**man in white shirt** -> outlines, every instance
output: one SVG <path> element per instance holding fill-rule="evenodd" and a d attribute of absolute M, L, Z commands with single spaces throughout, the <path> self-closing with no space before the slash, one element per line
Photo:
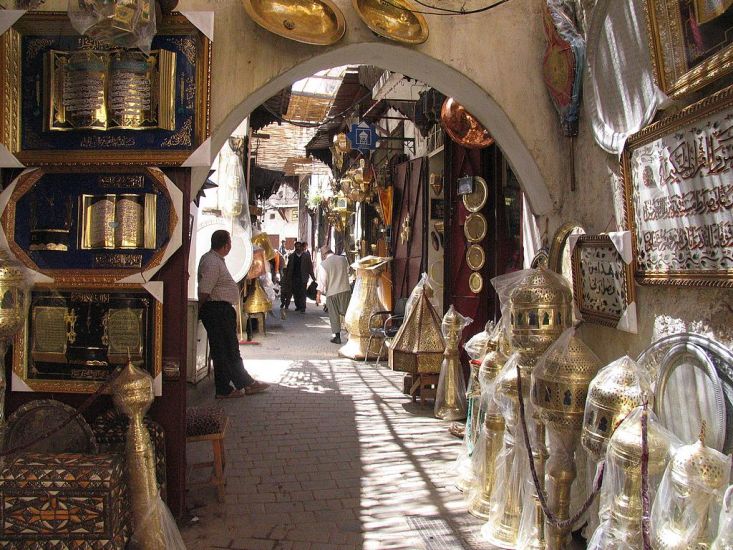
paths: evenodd
<path fill-rule="evenodd" d="M 328 311 L 330 324 L 333 334 L 332 343 L 341 344 L 341 316 L 345 316 L 351 296 L 351 287 L 349 281 L 349 267 L 348 260 L 343 256 L 335 255 L 327 245 L 320 248 L 321 258 L 317 279 L 318 289 L 316 297 L 316 302 L 319 306 L 322 293 L 326 295 L 326 304 Z"/>
<path fill-rule="evenodd" d="M 216 230 L 211 237 L 211 249 L 201 257 L 198 268 L 198 281 L 199 315 L 207 332 L 213 362 L 216 399 L 235 398 L 265 391 L 270 385 L 254 380 L 244 367 L 240 351 L 236 328 L 236 308 L 239 302 L 239 290 L 228 269 L 224 259 L 232 247 L 230 234 L 224 230 Z"/>

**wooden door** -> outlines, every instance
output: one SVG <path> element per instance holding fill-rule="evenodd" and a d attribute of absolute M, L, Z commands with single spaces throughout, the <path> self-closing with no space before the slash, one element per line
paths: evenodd
<path fill-rule="evenodd" d="M 392 275 L 394 299 L 407 298 L 425 269 L 425 260 L 427 256 L 425 232 L 427 231 L 427 215 L 424 196 L 425 185 L 424 158 L 418 158 L 396 165 L 394 177 L 395 208 L 392 227 Z"/>

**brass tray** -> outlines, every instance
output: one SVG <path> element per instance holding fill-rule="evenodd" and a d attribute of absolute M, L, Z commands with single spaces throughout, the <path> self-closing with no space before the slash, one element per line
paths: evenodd
<path fill-rule="evenodd" d="M 475 294 L 480 293 L 483 287 L 483 279 L 482 275 L 478 272 L 472 272 L 469 278 L 469 287 L 471 291 Z"/>
<path fill-rule="evenodd" d="M 467 240 L 472 243 L 480 242 L 487 234 L 487 222 L 485 217 L 479 213 L 472 213 L 466 218 L 464 226 L 464 234 Z"/>
<path fill-rule="evenodd" d="M 486 203 L 488 196 L 488 187 L 486 182 L 481 176 L 474 176 L 474 192 L 462 196 L 463 203 L 467 210 L 471 212 L 478 212 Z"/>
<path fill-rule="evenodd" d="M 485 260 L 485 253 L 483 249 L 480 245 L 476 244 L 471 244 L 468 248 L 466 252 L 466 261 L 471 270 L 476 271 L 480 270 L 484 266 Z"/>
<path fill-rule="evenodd" d="M 393 0 L 386 2 L 379 0 L 352 0 L 352 6 L 364 23 L 375 33 L 385 38 L 398 42 L 411 45 L 420 44 L 426 41 L 429 35 L 428 25 L 422 14 L 416 12 L 416 8 L 406 0 Z"/>
<path fill-rule="evenodd" d="M 314 45 L 331 45 L 339 41 L 344 35 L 346 27 L 344 15 L 337 6 L 329 0 L 315 0 L 303 3 L 293 0 L 242 0 L 246 12 L 255 23 L 274 34 L 299 42 Z"/>

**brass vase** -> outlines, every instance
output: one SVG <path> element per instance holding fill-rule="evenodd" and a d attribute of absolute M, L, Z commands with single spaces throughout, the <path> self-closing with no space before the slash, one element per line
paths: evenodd
<path fill-rule="evenodd" d="M 127 476 L 132 504 L 133 528 L 133 538 L 136 542 L 136 547 L 142 550 L 157 550 L 167 547 L 163 530 L 163 521 L 158 504 L 158 491 L 156 479 L 154 453 L 148 430 L 143 423 L 144 416 L 154 400 L 153 383 L 151 376 L 129 362 L 115 381 L 113 389 L 113 401 L 118 410 L 129 418 L 125 449 Z"/>
<path fill-rule="evenodd" d="M 593 352 L 572 332 L 566 346 L 564 338 L 544 356 L 542 368 L 535 369 L 532 375 L 531 401 L 548 430 L 549 448 L 549 460 L 547 464 L 549 505 L 559 520 L 569 519 L 571 487 L 577 475 L 575 451 L 580 439 L 588 387 L 600 366 L 600 362 Z M 566 547 L 570 528 L 561 531 L 548 524 L 547 529 L 547 549 L 560 550 Z"/>
<path fill-rule="evenodd" d="M 0 433 L 5 427 L 5 393 L 6 389 L 5 368 L 5 357 L 9 343 L 13 336 L 24 326 L 27 316 L 29 282 L 26 278 L 20 264 L 10 258 L 9 254 L 0 248 L 0 368 Z"/>
<path fill-rule="evenodd" d="M 466 388 L 461 365 L 458 345 L 460 341 L 465 318 L 456 312 L 452 304 L 444 317 L 442 326 L 446 344 L 439 379 L 435 402 L 434 413 L 435 417 L 444 420 L 460 420 L 466 418 L 467 412 Z"/>
<path fill-rule="evenodd" d="M 379 295 L 378 288 L 378 283 L 382 273 L 391 259 L 373 256 L 366 256 L 351 265 L 356 271 L 356 283 L 345 316 L 345 327 L 350 335 L 347 343 L 339 349 L 339 355 L 353 359 L 376 358 L 382 347 L 382 338 L 371 338 L 371 347 L 369 347 L 371 322 L 373 313 L 386 309 Z M 372 322 L 378 323 L 384 320 L 376 316 Z"/>

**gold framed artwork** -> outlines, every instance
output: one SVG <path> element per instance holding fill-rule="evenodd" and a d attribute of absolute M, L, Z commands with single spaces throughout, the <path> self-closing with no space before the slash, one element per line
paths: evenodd
<path fill-rule="evenodd" d="M 573 280 L 573 294 L 574 300 L 583 319 L 587 321 L 610 326 L 630 332 L 636 332 L 637 328 L 631 255 L 631 237 L 629 232 L 620 232 L 609 235 L 580 235 L 571 237 Z"/>
<path fill-rule="evenodd" d="M 107 46 L 75 32 L 65 12 L 37 12 L 23 15 L 0 39 L 0 95 L 4 108 L 0 117 L 0 142 L 24 164 L 30 166 L 92 164 L 116 164 L 174 166 L 181 165 L 209 136 L 211 43 L 206 37 L 180 13 L 167 16 L 159 23 L 150 54 Z"/>
<path fill-rule="evenodd" d="M 94 393 L 116 368 L 124 365 L 130 360 L 137 366 L 150 373 L 153 378 L 156 395 L 161 395 L 162 349 L 162 304 L 139 285 L 118 285 L 113 288 L 93 285 L 85 288 L 72 288 L 60 286 L 37 286 L 31 291 L 29 312 L 25 327 L 15 336 L 13 348 L 13 391 L 80 393 Z"/>
<path fill-rule="evenodd" d="M 51 277 L 57 282 L 72 285 L 111 283 L 137 273 L 160 267 L 180 240 L 179 192 L 158 168 L 150 167 L 113 167 L 98 166 L 76 168 L 50 167 L 26 170 L 1 193 L 6 206 L 0 215 L 0 221 L 11 252 L 28 268 Z"/>
<path fill-rule="evenodd" d="M 733 146 L 729 143 L 733 131 L 733 85 L 649 127 L 629 138 L 622 156 L 624 187 L 625 225 L 632 232 L 636 276 L 638 283 L 733 287 L 733 174 Z"/>
<path fill-rule="evenodd" d="M 675 98 L 701 88 L 733 71 L 733 3 L 728 0 L 647 0 L 646 4 L 652 60 L 658 85 L 667 94 Z"/>

